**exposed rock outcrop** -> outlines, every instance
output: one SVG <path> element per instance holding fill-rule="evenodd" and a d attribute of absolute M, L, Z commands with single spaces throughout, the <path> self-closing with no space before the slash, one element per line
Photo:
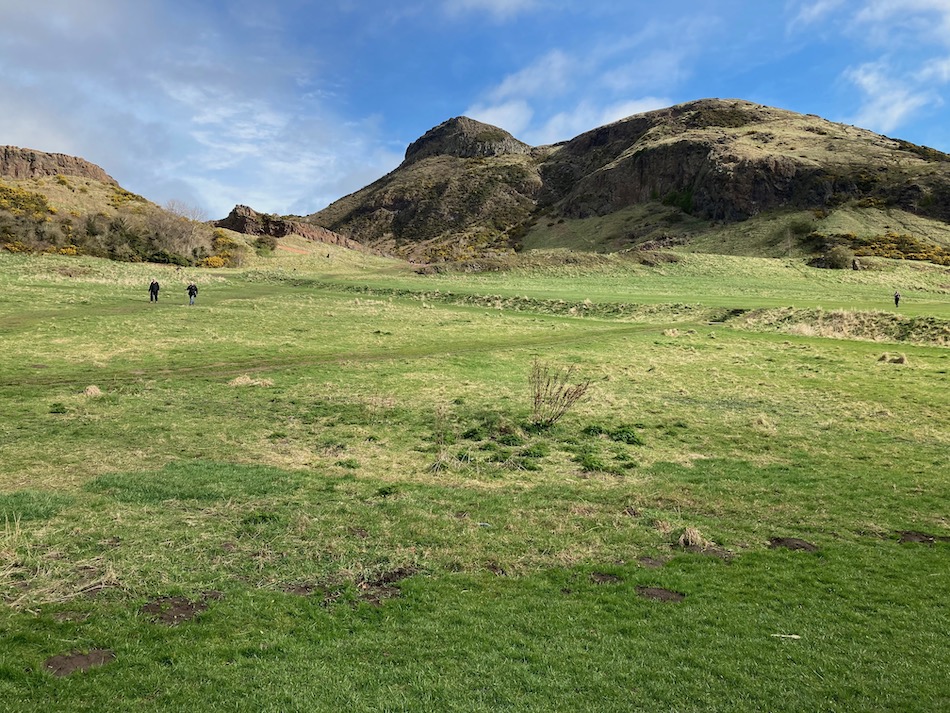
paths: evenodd
<path fill-rule="evenodd" d="M 226 218 L 215 222 L 215 226 L 235 231 L 242 234 L 280 238 L 295 234 L 315 242 L 335 245 L 355 250 L 370 251 L 366 247 L 344 236 L 321 227 L 260 213 L 247 206 L 237 205 Z"/>
<path fill-rule="evenodd" d="M 108 184 L 119 185 L 116 181 L 98 166 L 80 158 L 57 153 L 48 153 L 11 146 L 1 146 L 0 151 L 0 176 L 15 179 L 32 179 L 58 175 L 74 176 L 93 180 Z"/>
<path fill-rule="evenodd" d="M 528 154 L 532 150 L 530 146 L 518 140 L 503 129 L 462 116 L 450 119 L 430 130 L 407 148 L 404 165 L 409 164 L 427 157 L 441 155 L 462 158 L 491 157 L 512 154 Z"/>
<path fill-rule="evenodd" d="M 672 226 L 688 223 L 692 232 L 741 221 L 774 211 L 808 211 L 820 217 L 840 209 L 904 210 L 916 217 L 950 223 L 950 155 L 852 126 L 741 100 L 704 99 L 637 115 L 591 130 L 558 145 L 532 148 L 501 129 L 460 116 L 436 126 L 408 147 L 403 164 L 386 176 L 304 220 L 400 255 L 428 259 L 464 259 L 467 254 L 509 249 L 530 233 L 533 245 L 542 245 L 546 235 L 557 241 L 557 225 L 629 212 L 622 220 L 602 222 L 596 229 L 577 226 L 581 246 L 595 241 L 610 250 L 668 237 Z"/>

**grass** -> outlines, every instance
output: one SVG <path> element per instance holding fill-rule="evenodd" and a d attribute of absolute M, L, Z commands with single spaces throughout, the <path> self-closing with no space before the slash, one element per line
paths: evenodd
<path fill-rule="evenodd" d="M 10 710 L 352 710 L 935 711 L 947 708 L 948 489 L 950 415 L 946 409 L 948 269 L 879 261 L 876 271 L 812 271 L 793 261 L 684 254 L 682 261 L 650 267 L 600 255 L 572 263 L 530 253 L 510 271 L 419 276 L 400 263 L 292 242 L 296 250 L 255 257 L 242 271 L 201 272 L 79 258 L 0 256 L 0 593 L 0 693 Z M 586 397 L 548 430 L 531 427 L 530 368 L 539 360 L 592 380 Z M 60 679 L 43 667 L 49 656 L 109 648 L 116 660 Z M 202 610 L 171 628 L 142 609 L 161 597 L 181 597 Z M 879 331 L 896 319 L 927 320 L 929 332 Z M 846 329 L 829 332 L 817 309 L 852 314 Z M 769 547 L 774 537 L 802 537 L 817 553 Z M 643 588 L 663 588 L 686 596 L 680 603 L 649 600 Z M 145 288 L 154 273 L 164 286 L 159 304 L 149 305 Z M 189 308 L 183 287 L 193 278 L 202 286 L 198 304 Z M 896 285 L 906 297 L 896 318 L 887 303 Z M 781 310 L 794 310 L 797 328 L 782 328 Z"/>

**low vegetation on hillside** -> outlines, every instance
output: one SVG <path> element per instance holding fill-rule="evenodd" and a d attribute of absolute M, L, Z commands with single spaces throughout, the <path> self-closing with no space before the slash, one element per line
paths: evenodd
<path fill-rule="evenodd" d="M 196 265 L 214 267 L 239 265 L 246 247 L 223 231 L 215 231 L 204 222 L 196 209 L 174 202 L 162 208 L 116 185 L 76 176 L 57 175 L 35 179 L 0 179 L 0 248 L 9 252 L 34 252 L 103 257 L 124 262 L 146 262 L 184 266 Z"/>

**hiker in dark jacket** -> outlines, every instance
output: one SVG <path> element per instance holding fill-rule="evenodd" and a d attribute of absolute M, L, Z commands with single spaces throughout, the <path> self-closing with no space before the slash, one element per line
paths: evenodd
<path fill-rule="evenodd" d="M 150 302 L 158 302 L 158 295 L 160 288 L 160 286 L 157 280 L 153 279 L 150 284 L 149 288 Z"/>
<path fill-rule="evenodd" d="M 901 296 L 899 292 L 895 292 L 894 297 L 894 301 L 895 307 L 899 307 L 899 301 L 900 303 Z"/>
<path fill-rule="evenodd" d="M 198 291 L 198 289 L 195 283 L 191 282 L 187 287 L 186 290 L 189 297 L 189 305 L 194 305 L 195 301 Z"/>

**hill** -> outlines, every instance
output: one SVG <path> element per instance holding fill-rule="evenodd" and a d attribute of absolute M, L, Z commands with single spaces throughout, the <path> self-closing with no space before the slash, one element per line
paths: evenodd
<path fill-rule="evenodd" d="M 143 261 L 184 265 L 220 266 L 240 263 L 246 246 L 223 231 L 213 232 L 212 227 L 200 220 L 196 209 L 177 204 L 161 207 L 125 189 L 102 168 L 81 158 L 9 146 L 0 147 L 0 247 L 10 252 L 41 252 L 71 255 L 85 254 L 129 262 Z"/>
<path fill-rule="evenodd" d="M 462 117 L 448 120 L 408 146 L 404 162 L 388 175 L 305 219 L 365 244 L 420 261 L 455 260 L 526 248 L 555 247 L 607 251 L 662 245 L 685 245 L 687 249 L 751 255 L 782 255 L 821 252 L 840 242 L 861 254 L 884 254 L 899 248 L 925 257 L 950 258 L 942 248 L 950 243 L 950 155 L 848 125 L 739 100 L 706 99 L 632 116 L 556 145 L 531 148 L 502 129 Z"/>

